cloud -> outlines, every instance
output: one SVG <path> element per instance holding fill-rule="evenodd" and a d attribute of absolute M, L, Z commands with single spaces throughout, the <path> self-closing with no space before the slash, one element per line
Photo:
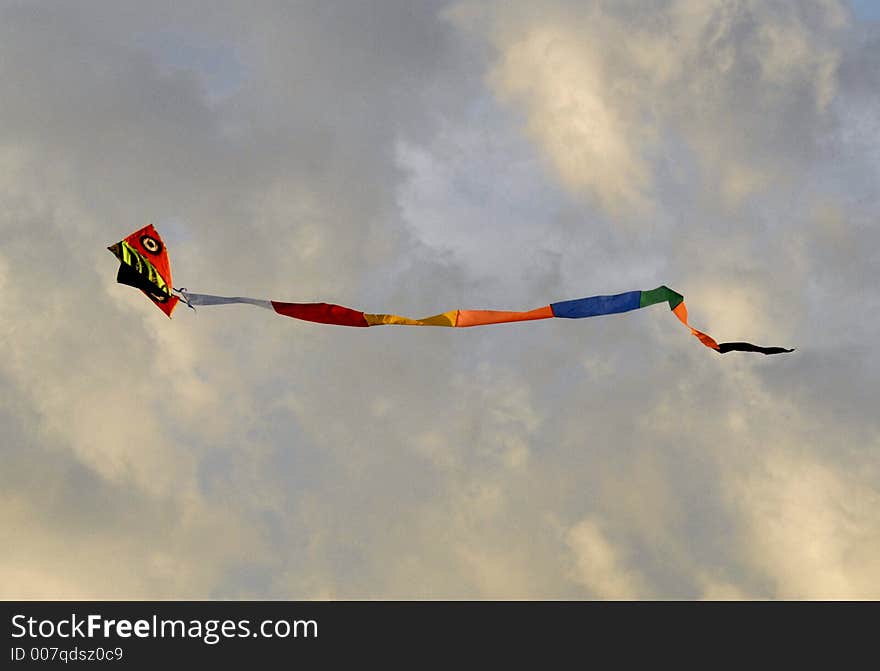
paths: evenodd
<path fill-rule="evenodd" d="M 844 472 L 817 461 L 788 453 L 769 455 L 762 467 L 737 484 L 731 494 L 741 500 L 747 516 L 746 543 L 748 558 L 774 582 L 773 597 L 788 599 L 876 599 L 878 592 L 876 581 L 880 548 L 880 528 L 873 513 L 880 502 L 880 495 L 872 479 Z"/>
<path fill-rule="evenodd" d="M 701 186 L 731 203 L 789 177 L 795 161 L 812 156 L 811 130 L 834 98 L 840 47 L 839 34 L 846 24 L 846 12 L 834 2 L 817 4 L 808 11 L 788 2 L 696 3 L 679 0 L 644 7 L 624 3 L 600 2 L 585 5 L 566 2 L 460 5 L 450 14 L 455 22 L 485 36 L 498 52 L 488 82 L 500 99 L 522 109 L 528 134 L 536 141 L 568 189 L 593 196 L 600 206 L 614 216 L 634 215 L 651 216 L 658 196 L 654 162 L 665 157 L 671 164 L 681 151 L 691 154 L 700 167 Z"/>
<path fill-rule="evenodd" d="M 649 595 L 638 574 L 629 569 L 621 559 L 619 551 L 608 540 L 599 523 L 593 519 L 585 519 L 569 530 L 566 537 L 566 541 L 574 556 L 573 579 L 589 588 L 596 598 L 605 599 L 624 600 L 645 598 Z"/>

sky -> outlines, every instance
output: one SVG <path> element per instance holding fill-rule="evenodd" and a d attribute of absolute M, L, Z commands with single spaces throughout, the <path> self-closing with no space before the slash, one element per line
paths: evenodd
<path fill-rule="evenodd" d="M 880 300 L 874 275 L 880 264 L 880 13 L 872 2 L 491 0 L 326 2 L 0 2 L 0 547 L 0 598 L 74 599 L 876 599 L 880 597 L 880 426 L 878 415 Z M 668 285 L 686 296 L 693 325 L 720 340 L 797 347 L 791 355 L 714 354 L 692 338 L 663 306 L 605 318 L 545 321 L 470 329 L 340 328 L 293 321 L 247 305 L 177 311 L 170 321 L 136 291 L 114 282 L 118 263 L 105 248 L 148 222 L 157 225 L 170 251 L 175 284 L 196 292 L 337 303 L 365 310 L 421 316 L 458 308 L 528 309 L 560 300 Z"/>

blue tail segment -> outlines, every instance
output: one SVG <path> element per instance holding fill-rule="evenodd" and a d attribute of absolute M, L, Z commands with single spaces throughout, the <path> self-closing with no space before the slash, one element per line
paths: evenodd
<path fill-rule="evenodd" d="M 550 304 L 554 317 L 575 319 L 624 312 L 640 308 L 641 291 L 632 291 L 620 294 L 607 296 L 597 296 L 566 301 Z"/>

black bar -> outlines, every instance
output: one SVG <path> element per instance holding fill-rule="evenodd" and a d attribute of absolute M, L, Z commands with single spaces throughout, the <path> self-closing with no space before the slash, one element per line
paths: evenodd
<path fill-rule="evenodd" d="M 878 603 L 710 602 L 281 602 L 0 602 L 8 642 L 0 669 L 52 664 L 80 667 L 93 664 L 150 668 L 216 664 L 241 666 L 273 661 L 288 667 L 307 661 L 325 664 L 355 658 L 369 664 L 394 661 L 410 668 L 434 667 L 439 660 L 467 669 L 475 659 L 522 661 L 526 657 L 545 660 L 541 668 L 556 668 L 558 660 L 575 654 L 588 666 L 609 667 L 598 659 L 614 659 L 614 665 L 644 659 L 673 661 L 696 658 L 698 650 L 709 645 L 719 658 L 705 663 L 710 667 L 734 657 L 747 662 L 755 649 L 809 652 L 813 661 L 837 639 L 846 639 L 829 658 L 837 668 L 875 637 Z M 70 659 L 74 654 L 92 659 Z M 185 635 L 177 622 L 185 624 Z"/>

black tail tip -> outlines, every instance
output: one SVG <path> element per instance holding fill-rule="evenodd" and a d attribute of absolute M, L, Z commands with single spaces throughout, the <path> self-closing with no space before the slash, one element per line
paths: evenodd
<path fill-rule="evenodd" d="M 796 348 L 768 347 L 764 347 L 744 342 L 731 342 L 727 343 L 719 343 L 717 351 L 722 354 L 732 351 L 753 352 L 768 355 L 794 352 Z"/>

